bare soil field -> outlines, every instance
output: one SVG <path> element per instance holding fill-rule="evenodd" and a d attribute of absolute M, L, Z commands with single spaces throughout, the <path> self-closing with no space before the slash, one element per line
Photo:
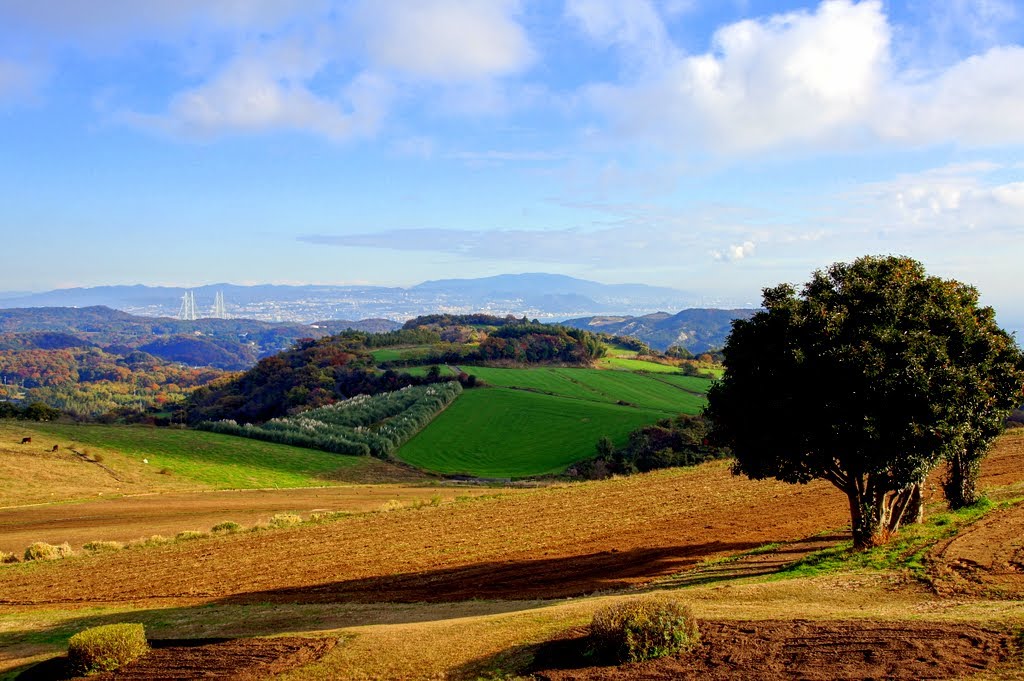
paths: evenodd
<path fill-rule="evenodd" d="M 357 516 L 322 525 L 193 541 L 166 546 L 69 559 L 48 564 L 12 566 L 0 571 L 0 601 L 8 604 L 139 601 L 151 598 L 303 602 L 356 601 L 440 601 L 479 598 L 539 598 L 569 596 L 628 586 L 689 568 L 707 558 L 739 552 L 770 542 L 796 539 L 846 522 L 846 499 L 827 484 L 792 486 L 774 482 L 754 482 L 731 475 L 724 461 L 693 469 L 668 471 L 621 479 L 529 491 L 510 497 L 486 499 L 430 508 Z"/>
<path fill-rule="evenodd" d="M 930 555 L 936 587 L 940 593 L 957 594 L 977 594 L 1024 600 L 1024 506 L 1019 505 L 998 510 L 933 549 Z"/>
<path fill-rule="evenodd" d="M 837 679 L 948 679 L 994 668 L 1019 652 L 1011 633 L 968 625 L 919 622 L 883 622 L 867 620 L 821 622 L 768 620 L 751 622 L 709 621 L 700 623 L 701 643 L 690 653 L 646 662 L 614 666 L 593 666 L 582 653 L 586 648 L 585 630 L 578 630 L 539 648 L 534 665 L 539 679 L 549 681 L 689 679 L 758 680 L 772 678 L 788 678 L 827 681 Z"/>
<path fill-rule="evenodd" d="M 0 550 L 19 554 L 32 542 L 43 541 L 53 544 L 67 542 L 77 549 L 87 542 L 100 540 L 125 542 L 157 534 L 171 536 L 186 530 L 208 531 L 214 524 L 228 520 L 251 526 L 281 512 L 297 513 L 305 517 L 314 512 L 335 511 L 358 513 L 378 510 L 391 500 L 406 505 L 430 500 L 436 495 L 444 503 L 462 495 L 492 494 L 496 491 L 478 488 L 418 487 L 391 485 L 360 485 L 303 489 L 185 492 L 119 497 L 84 502 L 0 508 Z M 501 490 L 512 494 L 518 490 Z"/>
<path fill-rule="evenodd" d="M 718 462 L 691 469 L 666 471 L 620 479 L 529 491 L 509 497 L 478 500 L 437 507 L 356 516 L 323 525 L 225 537 L 33 565 L 12 566 L 0 570 L 0 602 L 8 604 L 143 602 L 147 599 L 236 602 L 392 602 L 549 598 L 578 595 L 637 585 L 691 568 L 705 560 L 745 551 L 767 543 L 791 541 L 848 524 L 847 500 L 827 483 L 793 486 L 771 481 L 754 482 L 730 474 L 726 463 Z M 985 461 L 982 484 L 997 480 L 1004 485 L 1024 479 L 1018 446 L 999 446 Z"/>

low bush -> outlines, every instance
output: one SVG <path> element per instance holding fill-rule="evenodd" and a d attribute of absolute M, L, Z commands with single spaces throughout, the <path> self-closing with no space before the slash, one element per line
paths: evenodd
<path fill-rule="evenodd" d="M 91 553 L 95 553 L 107 551 L 116 551 L 124 548 L 124 544 L 116 541 L 92 541 L 83 545 L 83 549 Z"/>
<path fill-rule="evenodd" d="M 66 543 L 59 545 L 54 545 L 44 542 L 36 542 L 25 549 L 24 558 L 25 561 L 43 560 L 51 560 L 63 558 L 73 555 L 73 551 L 70 545 Z"/>
<path fill-rule="evenodd" d="M 147 538 L 141 538 L 133 541 L 128 544 L 128 548 L 141 548 L 161 545 L 169 543 L 173 540 L 162 535 L 155 534 Z"/>
<path fill-rule="evenodd" d="M 591 640 L 596 654 L 603 659 L 616 662 L 635 662 L 657 658 L 687 650 L 695 646 L 699 639 L 699 634 L 693 614 L 686 605 L 677 600 L 660 597 L 645 597 L 609 605 L 595 613 L 591 626 Z"/>
<path fill-rule="evenodd" d="M 193 530 L 179 532 L 175 536 L 175 541 L 187 541 L 209 537 L 209 533 Z"/>
<path fill-rule="evenodd" d="M 6 564 L 17 563 L 21 561 L 16 554 L 11 552 L 0 551 L 0 564 Z"/>
<path fill-rule="evenodd" d="M 381 505 L 380 510 L 382 512 L 389 512 L 399 510 L 404 508 L 404 504 L 400 500 L 396 499 L 393 499 L 388 501 Z"/>
<path fill-rule="evenodd" d="M 320 512 L 312 513 L 309 518 L 310 522 L 316 523 L 333 521 L 351 515 L 351 513 L 343 511 L 332 511 L 328 512 Z"/>
<path fill-rule="evenodd" d="M 211 528 L 211 532 L 215 534 L 229 534 L 241 531 L 242 527 L 239 523 L 232 521 L 224 521 L 215 525 Z"/>
<path fill-rule="evenodd" d="M 271 517 L 269 521 L 269 524 L 274 527 L 287 527 L 296 525 L 302 522 L 302 519 L 300 515 L 289 513 L 278 513 Z"/>
<path fill-rule="evenodd" d="M 71 637 L 68 647 L 68 662 L 76 673 L 91 673 L 107 671 L 113 671 L 146 653 L 149 649 L 142 624 L 130 624 L 126 623 L 97 626 L 83 631 Z"/>

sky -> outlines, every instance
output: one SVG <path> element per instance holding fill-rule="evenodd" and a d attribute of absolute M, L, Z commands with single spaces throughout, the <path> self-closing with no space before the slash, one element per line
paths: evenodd
<path fill-rule="evenodd" d="M 806 281 L 813 270 L 868 254 L 903 254 L 922 260 L 930 273 L 974 283 L 1005 320 L 1024 320 L 1024 304 L 1017 296 L 1024 224 L 1024 3 L 995 0 L 824 1 L 680 0 L 0 0 L 0 292 L 112 284 L 311 283 L 410 285 L 428 279 L 544 271 L 614 283 L 639 282 L 756 303 L 762 287 Z"/>

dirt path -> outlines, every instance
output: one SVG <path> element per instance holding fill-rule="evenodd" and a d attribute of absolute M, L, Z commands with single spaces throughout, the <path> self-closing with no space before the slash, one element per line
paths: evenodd
<path fill-rule="evenodd" d="M 727 679 L 752 680 L 788 678 L 814 680 L 855 679 L 947 679 L 976 673 L 1008 662 L 1018 651 L 1010 633 L 961 624 L 862 621 L 815 622 L 799 621 L 701 622 L 701 645 L 690 654 L 621 666 L 592 666 L 581 654 L 586 644 L 581 630 L 576 636 L 542 646 L 537 655 L 538 678 L 549 681 L 691 679 Z"/>
<path fill-rule="evenodd" d="M 77 549 L 87 542 L 99 540 L 128 541 L 157 534 L 171 536 L 186 530 L 207 531 L 215 524 L 229 519 L 248 527 L 267 519 L 275 513 L 294 512 L 306 517 L 316 511 L 366 512 L 380 509 L 382 505 L 392 500 L 408 504 L 438 496 L 447 502 L 457 496 L 493 493 L 493 490 L 377 485 L 302 489 L 223 491 L 153 494 L 74 503 L 30 506 L 0 509 L 0 550 L 21 553 L 31 542 L 42 541 L 54 544 L 68 542 Z"/>

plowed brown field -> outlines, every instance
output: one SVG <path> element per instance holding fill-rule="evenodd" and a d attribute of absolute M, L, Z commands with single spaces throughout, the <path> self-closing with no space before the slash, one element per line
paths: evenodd
<path fill-rule="evenodd" d="M 85 677 L 93 681 L 182 681 L 193 679 L 228 678 L 238 681 L 265 679 L 315 661 L 331 650 L 337 642 L 334 638 L 279 637 L 275 638 L 239 639 L 212 642 L 201 640 L 167 641 L 155 641 L 150 652 L 116 671 Z M 18 677 L 19 681 L 54 681 L 78 677 L 69 670 L 66 657 L 59 657 L 36 666 Z"/>
<path fill-rule="evenodd" d="M 701 645 L 690 654 L 616 667 L 590 666 L 580 654 L 586 643 L 580 636 L 548 644 L 538 653 L 539 678 L 549 681 L 691 679 L 729 679 L 752 680 L 788 678 L 828 681 L 838 679 L 948 679 L 989 669 L 1007 660 L 1018 651 L 1010 633 L 971 626 L 916 622 L 877 622 L 868 620 L 840 622 L 796 621 L 720 622 L 701 622 Z"/>
<path fill-rule="evenodd" d="M 847 500 L 826 482 L 797 486 L 769 481 L 755 482 L 731 475 L 724 461 L 691 469 L 667 471 L 607 481 L 531 491 L 509 497 L 473 501 L 432 508 L 358 516 L 323 525 L 232 536 L 0 570 L 0 602 L 9 604 L 172 601 L 444 601 L 477 598 L 534 598 L 576 595 L 639 584 L 692 566 L 706 559 L 735 553 L 767 543 L 796 539 L 848 524 Z M 999 446 L 983 465 L 983 485 L 994 479 L 1003 485 L 1024 479 L 1019 448 Z"/>
<path fill-rule="evenodd" d="M 279 512 L 291 512 L 306 515 L 315 511 L 340 511 L 356 513 L 377 510 L 384 504 L 393 500 L 408 504 L 438 496 L 447 502 L 457 496 L 489 493 L 494 490 L 386 485 L 357 486 L 271 490 L 216 491 L 155 494 L 64 504 L 29 506 L 0 509 L 0 550 L 20 554 L 31 542 L 42 541 L 54 544 L 68 542 L 77 549 L 89 541 L 128 541 L 157 534 L 172 536 L 184 530 L 208 530 L 215 524 L 228 519 L 249 527 Z"/>

